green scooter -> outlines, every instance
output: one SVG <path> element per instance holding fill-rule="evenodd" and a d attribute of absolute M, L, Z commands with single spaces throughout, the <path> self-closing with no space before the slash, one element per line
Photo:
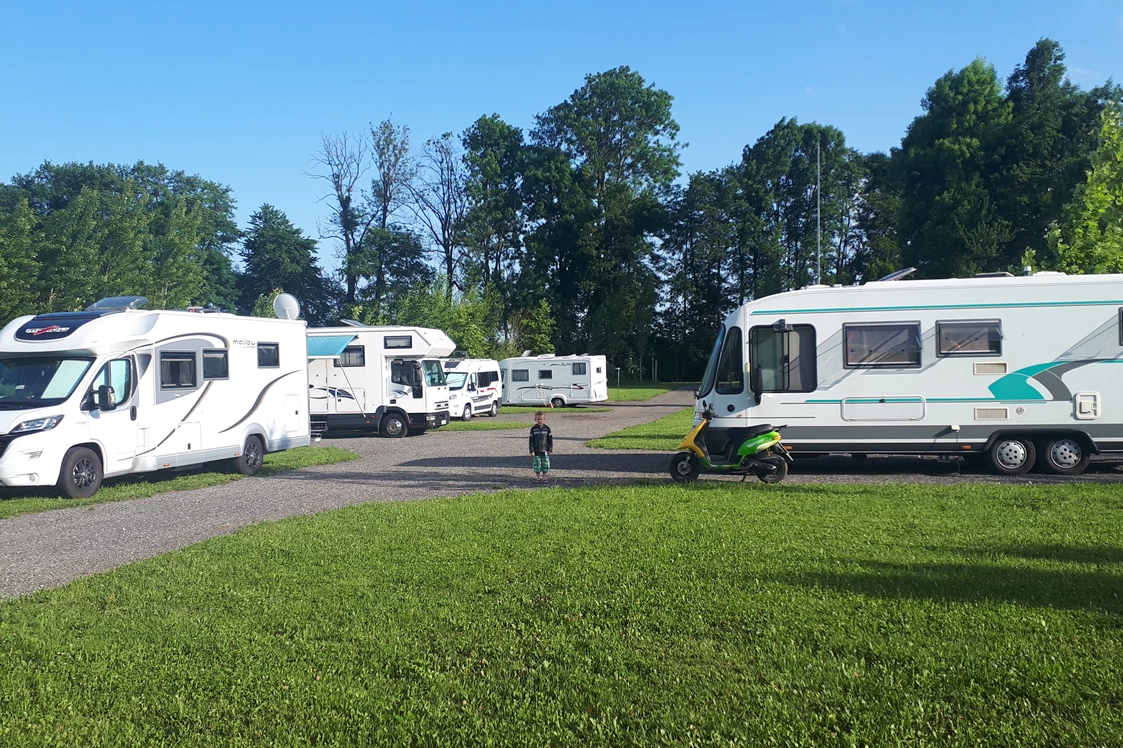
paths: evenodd
<path fill-rule="evenodd" d="M 742 482 L 752 473 L 765 483 L 779 483 L 787 476 L 789 463 L 794 460 L 783 446 L 779 431 L 783 426 L 773 428 L 770 424 L 748 427 L 731 428 L 728 432 L 730 442 L 723 459 L 714 460 L 705 445 L 705 434 L 716 413 L 708 406 L 703 410 L 701 422 L 684 437 L 670 463 L 669 472 L 675 481 L 686 483 L 695 481 L 703 470 L 714 473 L 728 473 L 742 476 Z"/>

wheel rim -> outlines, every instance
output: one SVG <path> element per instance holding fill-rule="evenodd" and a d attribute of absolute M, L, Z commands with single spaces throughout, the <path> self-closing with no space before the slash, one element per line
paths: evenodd
<path fill-rule="evenodd" d="M 261 463 L 261 453 L 257 441 L 252 439 L 246 444 L 245 455 L 245 462 L 248 467 L 255 468 Z"/>
<path fill-rule="evenodd" d="M 1076 467 L 1083 458 L 1081 447 L 1071 439 L 1064 439 L 1054 442 L 1050 449 L 1050 458 L 1053 463 L 1060 468 L 1069 469 Z"/>
<path fill-rule="evenodd" d="M 679 476 L 690 476 L 693 472 L 693 468 L 691 464 L 691 460 L 686 456 L 679 459 L 676 463 L 675 469 Z"/>
<path fill-rule="evenodd" d="M 995 458 L 999 465 L 1007 469 L 1016 469 L 1022 467 L 1026 462 L 1028 455 L 1025 445 L 1019 441 L 1007 441 L 1001 443 L 995 447 Z"/>
<path fill-rule="evenodd" d="M 92 461 L 88 459 L 83 459 L 76 462 L 73 469 L 72 478 L 73 484 L 76 488 L 84 490 L 92 487 L 96 479 L 96 473 Z"/>
<path fill-rule="evenodd" d="M 463 416 L 463 420 L 467 421 L 471 419 L 473 414 L 471 406 L 465 405 Z"/>
<path fill-rule="evenodd" d="M 388 435 L 396 436 L 402 432 L 402 422 L 397 418 L 392 417 L 386 420 L 386 431 Z"/>
<path fill-rule="evenodd" d="M 559 398 L 556 398 L 550 402 L 553 408 L 561 408 L 565 405 L 564 401 Z"/>
<path fill-rule="evenodd" d="M 491 407 L 491 416 L 495 417 L 498 413 L 499 407 L 498 408 L 498 403 L 493 402 L 492 406 Z"/>

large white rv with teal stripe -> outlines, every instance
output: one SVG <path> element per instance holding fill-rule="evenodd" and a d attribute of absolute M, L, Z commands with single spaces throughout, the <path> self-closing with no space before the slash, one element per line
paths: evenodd
<path fill-rule="evenodd" d="M 721 327 L 698 393 L 695 416 L 709 403 L 719 413 L 707 435 L 710 453 L 723 451 L 727 429 L 765 423 L 784 426 L 784 442 L 794 454 L 878 454 L 981 455 L 995 472 L 1018 475 L 1034 467 L 1057 474 L 1079 474 L 1093 453 L 1123 452 L 1123 275 L 1070 275 L 1041 272 L 1028 276 L 994 275 L 948 280 L 884 280 L 853 287 L 814 286 L 750 301 L 730 314 Z"/>

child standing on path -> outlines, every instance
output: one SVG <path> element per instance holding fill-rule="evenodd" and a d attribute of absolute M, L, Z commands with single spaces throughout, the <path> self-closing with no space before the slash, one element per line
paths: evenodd
<path fill-rule="evenodd" d="M 552 433 L 550 428 L 545 422 L 545 415 L 541 410 L 535 413 L 535 424 L 531 427 L 529 439 L 529 447 L 533 462 L 533 468 L 537 480 L 545 480 L 550 470 L 550 464 L 549 455 L 553 449 Z"/>

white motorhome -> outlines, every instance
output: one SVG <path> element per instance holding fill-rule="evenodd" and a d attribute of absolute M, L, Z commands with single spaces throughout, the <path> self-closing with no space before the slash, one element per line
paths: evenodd
<path fill-rule="evenodd" d="M 0 482 L 6 486 L 57 486 L 67 497 L 92 497 L 104 478 L 230 459 L 237 470 L 250 476 L 260 469 L 264 454 L 309 444 L 305 322 L 186 311 L 140 310 L 144 297 L 114 297 L 89 306 L 87 310 L 19 317 L 0 331 Z"/>
<path fill-rule="evenodd" d="M 504 404 L 517 405 L 546 405 L 558 407 L 607 401 L 608 392 L 606 358 L 602 355 L 575 355 L 557 356 L 552 354 L 508 358 L 499 362 L 502 379 L 502 395 Z"/>
<path fill-rule="evenodd" d="M 785 425 L 782 438 L 793 453 L 984 455 L 991 469 L 1001 474 L 1021 474 L 1035 465 L 1056 475 L 1082 473 L 1092 452 L 1123 452 L 1123 275 L 1072 276 L 1044 272 L 1017 277 L 1005 273 L 952 280 L 898 280 L 911 269 L 856 287 L 815 286 L 751 301 L 730 314 L 722 325 L 697 395 L 695 424 L 707 403 L 717 411 L 706 442 L 712 453 L 724 450 L 728 429 L 763 424 Z"/>
<path fill-rule="evenodd" d="M 499 411 L 501 398 L 500 371 L 498 362 L 492 359 L 448 358 L 443 361 L 449 389 L 449 416 L 454 419 L 470 420 L 474 415 L 485 415 L 496 416 Z"/>
<path fill-rule="evenodd" d="M 309 407 L 314 431 L 349 429 L 368 430 L 383 436 L 399 437 L 448 424 L 449 416 L 449 391 L 440 358 L 453 352 L 455 345 L 443 331 L 429 328 L 402 326 L 369 326 L 348 322 L 346 327 L 312 328 L 308 330 Z"/>

